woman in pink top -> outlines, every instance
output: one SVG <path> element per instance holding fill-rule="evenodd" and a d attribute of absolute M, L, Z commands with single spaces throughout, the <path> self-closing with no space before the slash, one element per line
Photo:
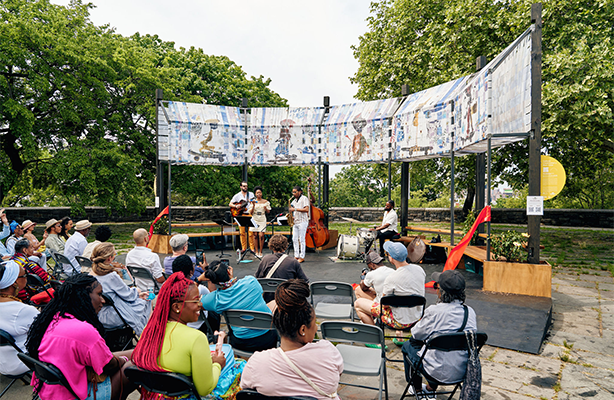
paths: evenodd
<path fill-rule="evenodd" d="M 68 278 L 55 293 L 53 298 L 31 325 L 26 346 L 29 354 L 39 360 L 53 364 L 62 371 L 73 391 L 79 399 L 95 399 L 99 400 L 124 399 L 135 389 L 122 372 L 126 366 L 131 365 L 129 361 L 132 351 L 111 353 L 102 336 L 104 329 L 97 316 L 104 303 L 102 296 L 102 287 L 92 275 L 77 274 Z M 33 376 L 32 384 L 42 400 L 50 399 L 57 400 L 74 400 L 74 395 L 61 385 L 46 385 Z"/>
<path fill-rule="evenodd" d="M 277 306 L 273 316 L 273 321 L 277 330 L 281 337 L 281 344 L 280 348 L 257 352 L 250 357 L 244 369 L 241 380 L 241 388 L 246 389 L 254 389 L 267 396 L 311 396 L 322 400 L 339 399 L 337 392 L 339 378 L 343 370 L 343 359 L 337 348 L 328 341 L 324 340 L 312 343 L 317 330 L 315 313 L 308 299 L 310 293 L 308 283 L 299 279 L 291 279 L 279 285 L 274 296 Z M 302 372 L 303 378 L 297 371 Z"/>

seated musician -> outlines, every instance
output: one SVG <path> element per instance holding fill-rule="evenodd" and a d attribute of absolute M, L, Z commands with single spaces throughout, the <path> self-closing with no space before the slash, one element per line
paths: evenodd
<path fill-rule="evenodd" d="M 397 226 L 398 217 L 394 208 L 395 204 L 393 200 L 388 200 L 385 206 L 385 210 L 382 222 L 382 224 L 371 229 L 373 231 L 375 231 L 380 242 L 380 255 L 385 258 L 384 249 L 384 245 L 385 241 L 391 239 L 398 234 L 396 230 Z"/>

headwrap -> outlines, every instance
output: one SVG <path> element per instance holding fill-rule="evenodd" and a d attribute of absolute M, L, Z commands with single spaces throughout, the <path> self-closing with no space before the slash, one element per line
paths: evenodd
<path fill-rule="evenodd" d="M 19 275 L 20 266 L 14 261 L 8 261 L 5 265 L 5 269 L 1 279 L 0 280 L 0 290 L 7 288 L 14 284 Z"/>

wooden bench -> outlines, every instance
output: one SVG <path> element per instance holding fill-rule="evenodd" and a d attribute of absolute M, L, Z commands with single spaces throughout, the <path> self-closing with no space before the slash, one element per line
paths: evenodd
<path fill-rule="evenodd" d="M 172 222 L 171 227 L 179 228 L 196 227 L 218 227 L 218 229 L 220 225 L 214 222 L 206 222 L 204 223 L 173 223 Z"/>
<path fill-rule="evenodd" d="M 404 229 L 408 231 L 419 232 L 432 233 L 436 233 L 444 235 L 448 235 L 450 234 L 450 230 L 436 228 L 426 227 L 412 226 L 408 226 Z M 464 236 L 465 233 L 461 231 L 454 231 L 454 235 L 457 236 Z"/>

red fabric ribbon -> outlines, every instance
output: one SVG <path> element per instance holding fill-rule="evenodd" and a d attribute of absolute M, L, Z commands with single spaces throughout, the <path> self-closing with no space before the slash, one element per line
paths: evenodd
<path fill-rule="evenodd" d="M 150 240 L 153 234 L 154 228 L 155 223 L 159 221 L 162 216 L 167 215 L 168 215 L 168 205 L 155 219 L 150 226 L 148 238 L 148 240 Z"/>

